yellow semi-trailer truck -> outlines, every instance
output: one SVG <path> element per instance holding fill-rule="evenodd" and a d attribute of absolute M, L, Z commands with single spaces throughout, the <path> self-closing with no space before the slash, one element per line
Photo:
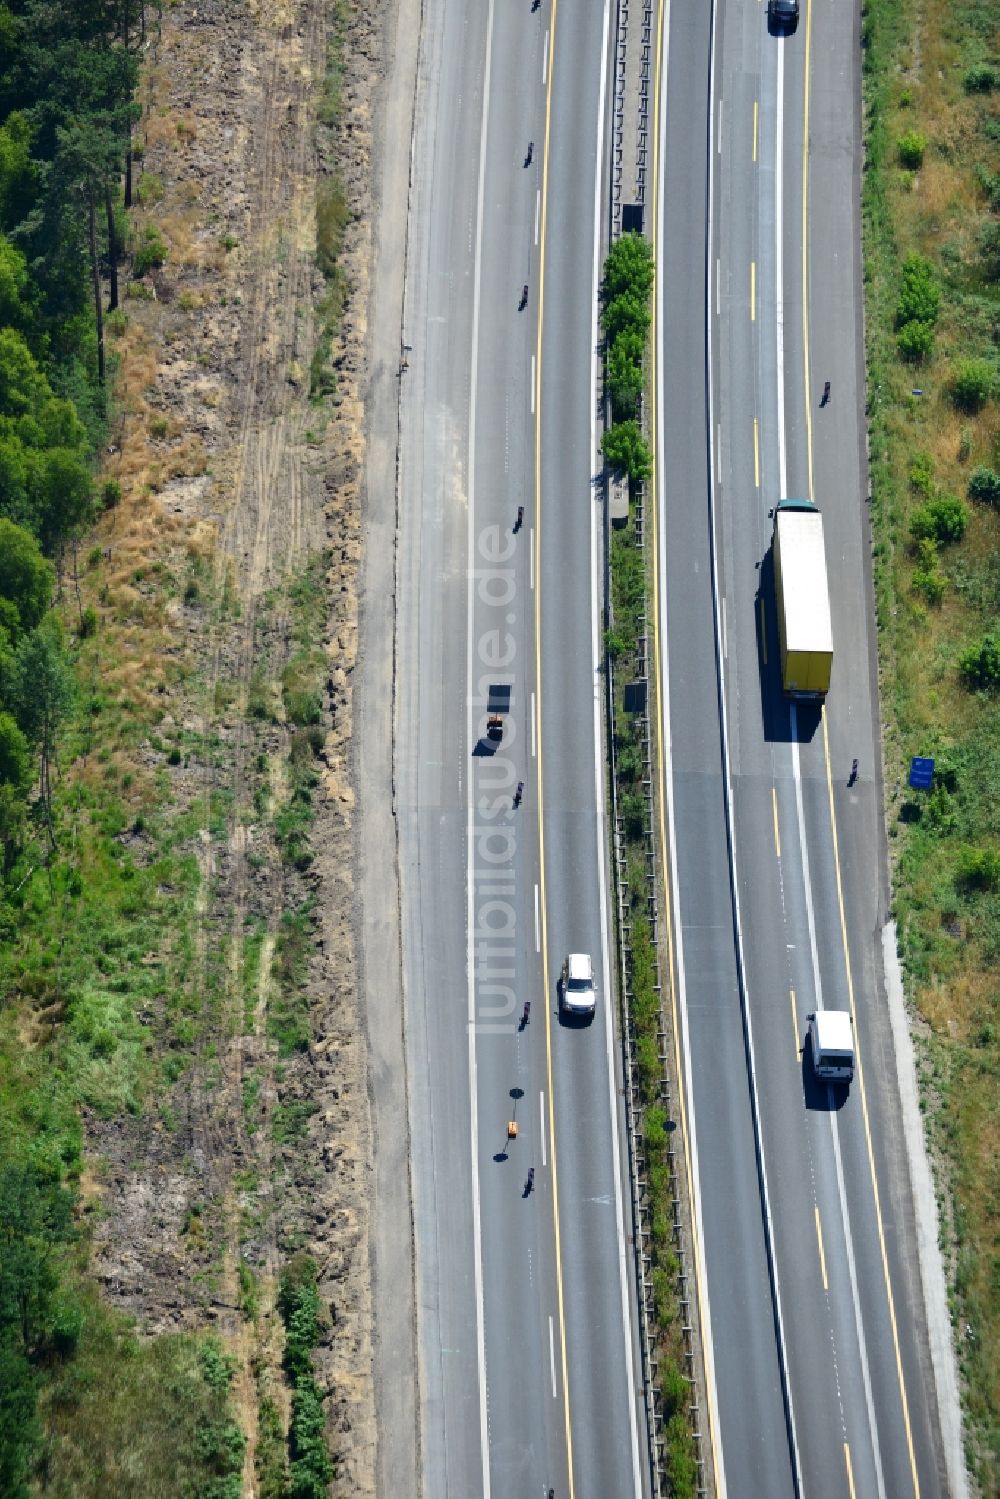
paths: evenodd
<path fill-rule="evenodd" d="M 782 500 L 774 509 L 773 558 L 782 681 L 786 696 L 823 701 L 830 686 L 833 650 L 830 602 L 826 565 L 822 515 L 814 504 L 805 500 Z"/>

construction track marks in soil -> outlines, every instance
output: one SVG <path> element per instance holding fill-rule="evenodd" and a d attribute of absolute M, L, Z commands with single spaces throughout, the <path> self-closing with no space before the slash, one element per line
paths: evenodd
<path fill-rule="evenodd" d="M 259 1395 L 270 1390 L 288 1427 L 288 1395 L 279 1375 L 283 1334 L 275 1303 L 281 1265 L 300 1247 L 315 1259 L 325 1320 L 315 1358 L 338 1470 L 333 1493 L 374 1494 L 374 1425 L 367 1186 L 371 1152 L 363 1039 L 354 972 L 350 747 L 363 428 L 362 381 L 371 232 L 368 203 L 373 93 L 380 75 L 381 9 L 344 0 L 288 0 L 281 6 L 231 0 L 199 0 L 198 7 L 170 7 L 146 63 L 146 113 L 138 131 L 146 172 L 162 182 L 162 197 L 146 210 L 170 246 L 167 262 L 143 284 L 157 295 L 129 298 L 127 340 L 134 349 L 121 443 L 126 484 L 120 516 L 169 536 L 171 568 L 192 568 L 194 601 L 173 604 L 171 652 L 183 653 L 200 685 L 169 702 L 169 718 L 191 752 L 173 773 L 174 817 L 198 811 L 190 846 L 199 870 L 194 923 L 194 1063 L 164 1095 L 162 1113 L 88 1124 L 91 1149 L 112 1183 L 95 1236 L 95 1263 L 108 1293 L 150 1329 L 216 1327 L 236 1356 L 240 1420 L 249 1438 L 243 1492 L 252 1492 Z M 279 708 L 281 670 L 296 648 L 291 585 L 329 553 L 328 625 L 316 633 L 329 681 L 309 869 L 284 862 L 274 823 L 292 794 L 289 758 L 293 735 Z M 309 404 L 309 366 L 316 338 L 314 301 L 324 288 L 315 264 L 316 180 L 336 158 L 353 215 L 341 252 L 349 301 L 335 348 L 337 392 L 322 410 Z M 288 918 L 300 920 L 309 899 L 315 912 L 302 940 L 300 993 L 311 1011 L 312 1043 L 281 1058 L 268 1026 L 284 973 Z M 346 36 L 342 86 L 352 129 L 318 154 L 314 120 L 335 12 Z M 131 458 L 153 412 L 170 423 L 154 476 Z M 183 443 L 201 445 L 202 467 L 170 468 Z M 278 1113 L 303 1122 L 278 1130 Z"/>

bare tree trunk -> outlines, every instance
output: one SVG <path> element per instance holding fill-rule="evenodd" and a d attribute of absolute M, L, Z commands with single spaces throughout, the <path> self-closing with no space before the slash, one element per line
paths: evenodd
<path fill-rule="evenodd" d="M 131 143 L 133 126 L 130 120 L 129 127 L 129 144 L 126 152 L 125 165 L 124 204 L 126 209 L 131 208 L 133 200 L 133 156 Z"/>
<path fill-rule="evenodd" d="M 88 184 L 88 209 L 89 239 L 98 349 L 98 368 L 99 382 L 103 388 L 106 374 L 102 298 L 100 275 L 97 253 L 96 219 L 95 198 L 92 184 Z"/>
<path fill-rule="evenodd" d="M 110 179 L 105 186 L 105 199 L 107 226 L 110 293 L 109 302 L 109 311 L 115 310 L 119 304 L 118 272 L 117 268 L 118 250 L 115 227 L 114 207 Z"/>

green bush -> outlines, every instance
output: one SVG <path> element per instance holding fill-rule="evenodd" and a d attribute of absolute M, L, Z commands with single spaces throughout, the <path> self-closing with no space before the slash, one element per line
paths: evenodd
<path fill-rule="evenodd" d="M 607 363 L 607 381 L 614 419 L 619 420 L 627 419 L 636 415 L 643 387 L 643 366 L 645 338 L 636 332 L 630 330 L 620 333 L 609 349 Z"/>
<path fill-rule="evenodd" d="M 994 693 L 1000 691 L 1000 634 L 987 633 L 981 641 L 964 652 L 959 661 L 959 672 L 968 689 Z"/>
<path fill-rule="evenodd" d="M 967 70 L 963 78 L 963 87 L 967 93 L 990 93 L 1000 85 L 1000 71 L 991 64 L 983 62 L 974 65 Z"/>
<path fill-rule="evenodd" d="M 996 890 L 1000 885 L 1000 853 L 994 848 L 977 848 L 967 847 L 960 853 L 956 875 L 956 883 L 970 890 Z"/>
<path fill-rule="evenodd" d="M 991 281 L 1000 280 L 1000 221 L 991 217 L 981 225 L 978 236 L 978 249 L 982 270 L 986 278 Z M 995 206 L 992 212 L 997 213 L 999 207 Z"/>
<path fill-rule="evenodd" d="M 952 382 L 952 396 L 955 403 L 960 409 L 974 413 L 980 410 L 990 398 L 993 391 L 995 378 L 993 368 L 987 360 L 980 358 L 970 358 L 960 363 Z"/>
<path fill-rule="evenodd" d="M 630 232 L 620 236 L 612 246 L 605 261 L 601 293 L 603 303 L 607 305 L 621 295 L 629 293 L 644 300 L 648 298 L 652 290 L 654 271 L 651 247 L 646 239 L 638 233 Z"/>
<path fill-rule="evenodd" d="M 624 421 L 615 424 L 602 435 L 602 452 L 611 468 L 625 472 L 631 480 L 647 481 L 652 475 L 652 461 L 650 452 L 637 423 L 633 421 Z"/>
<path fill-rule="evenodd" d="M 651 319 L 647 299 L 631 292 L 626 292 L 616 298 L 605 307 L 602 318 L 605 335 L 611 344 L 622 335 L 630 334 L 639 338 L 644 346 Z"/>
<path fill-rule="evenodd" d="M 902 325 L 897 334 L 897 344 L 901 358 L 910 363 L 921 363 L 928 359 L 933 349 L 934 337 L 933 324 L 915 320 Z"/>
<path fill-rule="evenodd" d="M 918 565 L 913 575 L 912 581 L 914 589 L 922 595 L 928 604 L 937 606 L 943 598 L 946 585 L 945 579 L 940 571 L 937 544 L 933 538 L 925 537 L 917 542 L 918 558 Z"/>
<path fill-rule="evenodd" d="M 136 277 L 143 277 L 150 269 L 162 266 L 167 259 L 167 245 L 159 231 L 154 225 L 146 225 L 143 235 L 136 249 L 133 269 Z"/>
<path fill-rule="evenodd" d="M 909 475 L 910 486 L 915 492 L 920 493 L 929 498 L 934 492 L 934 476 L 933 461 L 929 453 L 919 452 L 912 457 Z"/>
<path fill-rule="evenodd" d="M 927 144 L 925 137 L 917 131 L 909 131 L 900 137 L 897 146 L 898 157 L 902 166 L 908 170 L 918 170 L 922 164 Z"/>
<path fill-rule="evenodd" d="M 940 287 L 932 264 L 924 257 L 914 251 L 904 259 L 901 270 L 901 283 L 896 312 L 897 327 L 902 327 L 911 322 L 925 323 L 932 326 L 936 323 L 940 309 Z"/>
<path fill-rule="evenodd" d="M 970 500 L 1000 508 L 1000 474 L 985 465 L 976 468 L 970 476 L 967 490 Z"/>
<path fill-rule="evenodd" d="M 916 510 L 911 519 L 911 534 L 916 542 L 931 539 L 942 545 L 953 544 L 961 540 L 965 533 L 968 521 L 968 510 L 963 501 L 955 496 L 943 495 L 927 501 Z"/>

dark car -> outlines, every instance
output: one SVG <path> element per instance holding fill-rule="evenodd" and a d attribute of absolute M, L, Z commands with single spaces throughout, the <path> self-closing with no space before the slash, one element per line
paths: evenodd
<path fill-rule="evenodd" d="M 772 29 L 779 30 L 793 31 L 797 27 L 799 16 L 799 0 L 768 0 L 768 18 Z"/>

